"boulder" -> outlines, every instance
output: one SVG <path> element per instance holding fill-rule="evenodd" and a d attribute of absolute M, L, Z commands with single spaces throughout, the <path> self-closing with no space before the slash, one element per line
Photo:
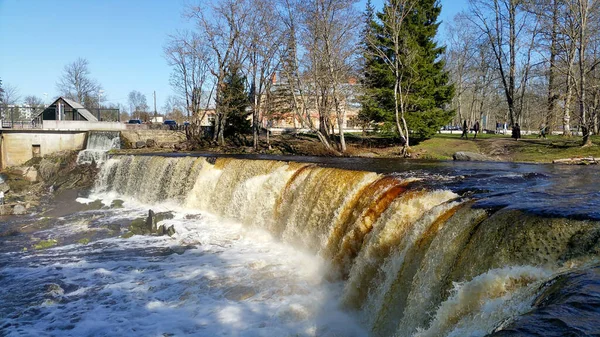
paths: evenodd
<path fill-rule="evenodd" d="M 156 141 L 153 139 L 147 139 L 145 143 L 145 146 L 149 148 L 152 148 L 156 146 Z"/>
<path fill-rule="evenodd" d="M 175 228 L 174 230 L 174 225 L 172 225 L 168 227 L 166 231 L 166 234 L 171 237 L 172 236 L 176 233 Z"/>
<path fill-rule="evenodd" d="M 133 148 L 145 148 L 146 146 L 146 142 L 142 141 L 136 141 L 135 143 L 135 147 Z"/>
<path fill-rule="evenodd" d="M 466 152 L 460 151 L 453 154 L 453 159 L 456 161 L 493 161 L 493 159 L 484 155 L 478 153 L 470 152 Z"/>
<path fill-rule="evenodd" d="M 18 204 L 13 207 L 12 212 L 15 215 L 23 215 L 27 213 L 27 210 L 25 206 L 21 204 Z"/>

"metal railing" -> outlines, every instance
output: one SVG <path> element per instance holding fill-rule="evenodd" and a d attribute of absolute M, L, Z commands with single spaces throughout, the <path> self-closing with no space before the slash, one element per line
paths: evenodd
<path fill-rule="evenodd" d="M 41 123 L 36 123 L 32 121 L 16 121 L 2 120 L 1 125 L 2 129 L 41 129 L 42 127 Z"/>

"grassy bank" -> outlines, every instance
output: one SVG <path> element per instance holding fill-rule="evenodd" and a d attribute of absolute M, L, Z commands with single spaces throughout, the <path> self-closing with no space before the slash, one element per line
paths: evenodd
<path fill-rule="evenodd" d="M 471 133 L 468 139 L 460 139 L 460 132 L 452 134 L 437 134 L 426 140 L 411 140 L 411 157 L 418 159 L 451 160 L 453 154 L 459 151 L 479 153 L 500 161 L 549 163 L 557 159 L 584 157 L 600 157 L 600 136 L 591 137 L 595 146 L 581 148 L 581 137 L 564 138 L 560 136 L 550 136 L 545 139 L 539 138 L 535 135 L 525 136 L 517 142 L 508 135 L 480 134 L 474 141 Z M 335 156 L 340 154 L 328 152 L 315 135 L 307 134 L 286 134 L 271 136 L 269 144 L 261 136 L 260 147 L 256 153 L 251 146 L 251 138 L 247 137 L 245 146 L 241 146 L 239 142 L 230 142 L 225 146 L 218 146 L 208 141 L 202 144 L 192 144 L 182 143 L 170 149 L 162 148 L 147 148 L 112 150 L 113 153 L 127 154 L 176 151 L 211 153 L 242 154 L 293 155 L 308 156 Z M 353 134 L 346 134 L 347 150 L 343 155 L 357 157 L 399 157 L 401 150 L 399 139 L 392 136 L 378 135 L 371 135 L 365 136 Z"/>
<path fill-rule="evenodd" d="M 423 158 L 440 159 L 452 159 L 452 154 L 458 151 L 466 151 L 480 153 L 497 160 L 507 161 L 522 162 L 548 163 L 558 159 L 580 157 L 600 157 L 600 136 L 592 136 L 594 146 L 581 148 L 581 137 L 565 138 L 561 136 L 549 136 L 545 139 L 536 137 L 538 135 L 525 136 L 517 142 L 508 135 L 481 134 L 474 141 L 471 134 L 468 140 L 460 139 L 460 134 L 456 134 L 437 134 L 432 138 L 413 146 L 414 153 Z"/>

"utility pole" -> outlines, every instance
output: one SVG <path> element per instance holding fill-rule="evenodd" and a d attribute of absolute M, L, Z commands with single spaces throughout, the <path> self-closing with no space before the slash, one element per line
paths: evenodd
<path fill-rule="evenodd" d="M 156 100 L 156 93 L 154 90 L 153 94 L 154 98 L 154 122 L 157 122 L 157 117 Z"/>

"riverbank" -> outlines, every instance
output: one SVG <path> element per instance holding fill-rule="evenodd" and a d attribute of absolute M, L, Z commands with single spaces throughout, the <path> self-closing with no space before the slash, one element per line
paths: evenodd
<path fill-rule="evenodd" d="M 454 134 L 437 134 L 430 139 L 414 142 L 411 148 L 411 158 L 417 159 L 440 160 L 452 160 L 455 152 L 465 152 L 476 153 L 494 161 L 536 163 L 551 163 L 555 160 L 567 158 L 600 157 L 600 137 L 596 136 L 592 137 L 595 146 L 581 148 L 581 137 L 565 138 L 561 136 L 550 136 L 546 138 L 539 138 L 535 135 L 526 136 L 518 141 L 513 140 L 509 135 L 481 134 L 474 141 L 471 134 L 469 139 L 460 139 L 460 133 Z M 296 156 L 339 156 L 338 154 L 327 151 L 316 137 L 304 134 L 292 135 L 272 136 L 269 143 L 261 139 L 259 150 L 255 151 L 250 147 L 231 143 L 225 146 L 215 146 L 211 144 L 193 145 L 182 143 L 176 144 L 171 147 L 147 146 L 113 151 L 113 153 L 123 154 L 174 152 L 196 152 L 222 154 L 256 154 Z M 373 158 L 395 158 L 400 157 L 400 148 L 398 140 L 393 137 L 346 135 L 347 151 L 340 156 Z M 152 144 L 155 142 L 151 141 L 145 143 Z"/>

